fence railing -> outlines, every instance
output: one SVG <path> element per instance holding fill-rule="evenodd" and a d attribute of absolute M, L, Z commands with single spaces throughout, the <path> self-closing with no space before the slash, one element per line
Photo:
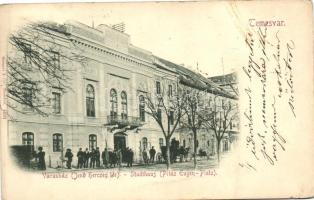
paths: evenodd
<path fill-rule="evenodd" d="M 128 126 L 136 127 L 140 126 L 143 122 L 142 123 L 139 117 L 135 117 L 124 115 L 108 115 L 107 118 L 107 124 L 110 125 Z"/>

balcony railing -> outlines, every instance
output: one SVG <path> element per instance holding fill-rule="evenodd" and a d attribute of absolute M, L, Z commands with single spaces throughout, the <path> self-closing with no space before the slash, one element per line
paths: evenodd
<path fill-rule="evenodd" d="M 135 117 L 123 115 L 108 115 L 107 118 L 107 124 L 105 125 L 118 125 L 119 129 L 120 128 L 128 126 L 130 127 L 130 129 L 136 128 L 142 125 L 143 123 L 140 119 L 139 117 Z"/>

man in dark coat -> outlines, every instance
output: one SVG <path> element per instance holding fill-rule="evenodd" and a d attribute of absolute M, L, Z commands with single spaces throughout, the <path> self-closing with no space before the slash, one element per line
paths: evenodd
<path fill-rule="evenodd" d="M 122 151 L 123 150 L 120 149 L 116 150 L 116 154 L 117 164 L 119 168 L 122 167 Z"/>
<path fill-rule="evenodd" d="M 115 151 L 111 151 L 110 150 L 109 155 L 110 169 L 113 165 L 114 168 L 116 164 L 116 158 L 117 160 L 116 156 L 116 152 Z"/>
<path fill-rule="evenodd" d="M 133 150 L 131 148 L 129 149 L 128 150 L 128 166 L 131 167 L 132 167 L 133 162 L 133 158 L 134 154 Z"/>
<path fill-rule="evenodd" d="M 45 159 L 45 152 L 44 152 L 42 147 L 39 147 L 38 150 L 39 152 L 37 153 L 38 163 L 38 169 L 41 170 L 46 170 Z"/>
<path fill-rule="evenodd" d="M 99 168 L 100 166 L 100 154 L 99 147 L 97 147 L 95 151 L 95 157 L 96 167 Z"/>
<path fill-rule="evenodd" d="M 71 166 L 73 155 L 71 151 L 71 149 L 67 149 L 65 156 L 66 159 L 67 157 L 67 163 L 66 164 L 68 169 L 71 169 Z"/>
<path fill-rule="evenodd" d="M 90 152 L 90 168 L 95 168 L 96 157 L 96 153 L 95 149 L 91 149 L 93 150 Z"/>
<path fill-rule="evenodd" d="M 125 160 L 127 163 L 127 167 L 131 166 L 130 165 L 130 150 L 128 146 L 125 150 L 123 155 Z"/>
<path fill-rule="evenodd" d="M 84 157 L 84 167 L 87 168 L 88 168 L 88 164 L 90 155 L 88 148 L 85 148 L 87 149 L 83 152 L 84 154 L 83 153 Z"/>
<path fill-rule="evenodd" d="M 109 153 L 106 147 L 102 153 L 103 164 L 105 168 L 108 168 L 109 158 Z"/>
<path fill-rule="evenodd" d="M 84 151 L 83 153 L 82 148 L 79 148 L 79 150 L 77 154 L 78 161 L 77 168 L 82 168 L 83 167 L 84 157 Z"/>
<path fill-rule="evenodd" d="M 153 163 L 154 163 L 155 153 L 156 155 L 156 149 L 155 151 L 154 147 L 153 145 L 149 152 L 150 156 L 150 162 Z"/>
<path fill-rule="evenodd" d="M 180 158 L 180 162 L 183 162 L 183 160 L 185 153 L 185 149 L 182 145 L 179 150 Z"/>

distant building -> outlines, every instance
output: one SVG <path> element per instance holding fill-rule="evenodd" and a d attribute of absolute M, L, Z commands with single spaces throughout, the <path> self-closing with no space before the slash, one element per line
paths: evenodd
<path fill-rule="evenodd" d="M 210 77 L 208 79 L 224 89 L 226 91 L 233 95 L 237 96 L 239 95 L 238 86 L 238 80 L 236 72 L 234 72 L 224 75 L 222 75 Z"/>

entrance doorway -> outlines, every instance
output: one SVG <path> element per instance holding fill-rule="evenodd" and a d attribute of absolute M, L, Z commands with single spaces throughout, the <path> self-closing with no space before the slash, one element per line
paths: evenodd
<path fill-rule="evenodd" d="M 120 149 L 124 150 L 126 147 L 126 134 L 122 133 L 116 133 L 114 136 L 114 149 L 116 150 Z"/>

